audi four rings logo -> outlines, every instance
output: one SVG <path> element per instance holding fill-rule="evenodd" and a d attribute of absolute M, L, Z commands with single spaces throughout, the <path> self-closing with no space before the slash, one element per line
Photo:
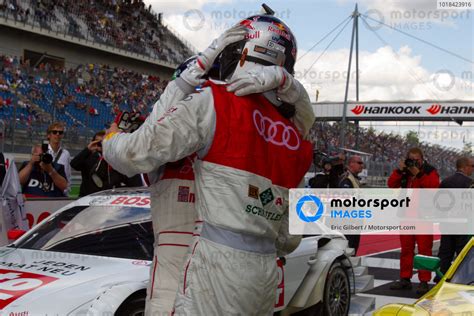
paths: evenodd
<path fill-rule="evenodd" d="M 262 115 L 260 111 L 256 110 L 253 113 L 253 120 L 256 128 L 258 132 L 264 139 L 266 141 L 278 146 L 284 146 L 291 150 L 297 150 L 300 146 L 300 140 L 298 134 L 293 127 L 286 125 L 280 121 L 275 122 L 269 118 Z"/>

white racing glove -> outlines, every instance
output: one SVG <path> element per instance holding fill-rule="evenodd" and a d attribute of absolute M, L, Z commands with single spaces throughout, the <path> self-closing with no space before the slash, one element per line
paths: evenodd
<path fill-rule="evenodd" d="M 227 91 L 232 92 L 237 96 L 243 96 L 251 94 L 267 92 L 271 90 L 283 88 L 287 80 L 290 76 L 284 68 L 279 66 L 270 66 L 256 65 L 255 67 L 247 71 L 236 76 L 229 81 L 229 86 L 227 87 Z"/>
<path fill-rule="evenodd" d="M 243 40 L 248 31 L 247 27 L 243 25 L 237 25 L 227 30 L 210 44 L 210 46 L 201 53 L 198 54 L 198 58 L 195 64 L 190 66 L 186 70 L 182 72 L 177 82 L 178 85 L 183 91 L 183 80 L 188 87 L 191 87 L 191 92 L 197 86 L 204 83 L 205 79 L 201 79 L 211 68 L 218 55 L 230 44 Z"/>
<path fill-rule="evenodd" d="M 296 110 L 295 116 L 293 120 L 303 136 L 306 136 L 309 130 L 313 125 L 315 118 L 309 96 L 307 92 L 301 83 L 288 73 L 286 69 L 280 66 L 269 66 L 257 65 L 256 67 L 231 79 L 226 91 L 234 92 L 236 96 L 243 96 L 256 93 L 262 93 L 272 90 L 276 90 L 277 97 L 283 102 L 294 105 Z"/>

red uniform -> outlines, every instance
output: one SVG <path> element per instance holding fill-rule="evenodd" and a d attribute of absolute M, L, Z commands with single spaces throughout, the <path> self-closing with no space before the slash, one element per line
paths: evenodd
<path fill-rule="evenodd" d="M 418 253 L 422 255 L 432 256 L 433 235 L 400 235 L 401 248 L 400 263 L 400 279 L 411 279 L 413 272 L 413 261 L 415 253 L 415 244 L 418 244 Z M 406 182 L 404 185 L 404 174 L 398 169 L 393 171 L 388 180 L 388 188 L 398 188 L 402 187 L 409 188 L 436 188 L 439 186 L 440 180 L 438 173 L 434 168 L 428 165 L 416 176 L 407 176 Z M 424 270 L 420 270 L 418 274 L 420 282 L 428 282 L 431 278 L 431 272 Z"/>

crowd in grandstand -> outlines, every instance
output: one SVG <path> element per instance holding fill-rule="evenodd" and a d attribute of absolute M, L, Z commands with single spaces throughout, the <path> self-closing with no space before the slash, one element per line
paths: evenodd
<path fill-rule="evenodd" d="M 0 56 L 0 118 L 8 119 L 11 115 L 16 115 L 17 120 L 28 125 L 37 121 L 45 123 L 52 121 L 52 114 L 57 119 L 66 122 L 67 126 L 82 126 L 97 130 L 104 128 L 105 124 L 110 123 L 120 110 L 137 111 L 145 114 L 149 112 L 153 103 L 157 100 L 167 83 L 156 76 L 141 74 L 125 69 L 93 64 L 81 65 L 74 69 L 63 69 L 46 64 L 41 64 L 37 67 L 32 67 L 27 60 L 23 61 L 16 57 Z M 16 104 L 16 113 L 13 112 Z"/>
<path fill-rule="evenodd" d="M 348 123 L 345 148 L 354 149 L 370 154 L 369 160 L 378 163 L 386 163 L 395 167 L 410 147 L 416 146 L 421 148 L 430 162 L 443 174 L 453 173 L 456 160 L 460 155 L 451 149 L 440 147 L 442 146 L 425 143 L 413 143 L 409 141 L 404 137 L 398 134 L 388 133 L 370 128 L 359 128 L 359 133 L 357 137 L 356 126 Z M 340 152 L 340 138 L 341 124 L 337 123 L 331 124 L 323 122 L 316 122 L 312 131 L 312 138 L 315 142 L 315 150 L 330 154 L 335 154 Z"/>
<path fill-rule="evenodd" d="M 103 129 L 106 124 L 111 122 L 119 110 L 136 111 L 147 114 L 153 104 L 160 96 L 167 82 L 155 76 L 141 74 L 125 69 L 93 64 L 81 65 L 74 69 L 62 69 L 46 64 L 41 64 L 37 67 L 32 67 L 28 61 L 23 61 L 16 57 L 0 56 L 0 118 L 9 118 L 13 113 L 13 106 L 17 105 L 17 121 L 28 129 L 36 122 L 49 123 L 53 117 L 66 123 L 69 128 L 86 127 L 95 130 Z M 395 166 L 398 160 L 409 147 L 416 145 L 420 146 L 430 160 L 443 174 L 451 172 L 458 154 L 454 151 L 430 144 L 411 144 L 401 135 L 379 132 L 372 129 L 360 128 L 358 137 L 354 125 L 349 124 L 345 147 L 372 154 L 369 159 L 374 162 Z M 340 153 L 339 145 L 340 125 L 319 122 L 314 125 L 312 136 L 317 150 L 330 154 Z"/>
<path fill-rule="evenodd" d="M 92 1 L 60 0 L 0 0 L 0 14 L 7 14 L 13 19 L 55 31 L 60 31 L 73 36 L 90 40 L 161 60 L 177 64 L 193 54 L 190 48 L 175 36 L 162 22 L 161 14 L 154 14 L 150 6 L 146 7 L 142 0 L 96 0 Z"/>

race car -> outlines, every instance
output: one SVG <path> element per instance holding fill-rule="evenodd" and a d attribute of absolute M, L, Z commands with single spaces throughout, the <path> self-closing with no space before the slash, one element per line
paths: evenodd
<path fill-rule="evenodd" d="M 437 285 L 412 305 L 404 304 L 390 304 L 382 307 L 374 313 L 374 316 L 406 316 L 410 315 L 423 316 L 429 316 L 474 315 L 474 236 L 466 245 L 453 263 L 450 268 Z M 439 269 L 440 262 L 439 258 L 426 256 L 415 256 L 415 268 L 434 271 L 440 274 Z"/>
<path fill-rule="evenodd" d="M 0 315 L 111 315 L 126 316 L 143 314 L 154 243 L 151 220 L 149 191 L 145 188 L 133 189 L 128 188 L 105 191 L 81 198 L 61 208 L 6 247 L 0 247 Z M 274 312 L 284 315 L 303 310 L 313 315 L 348 315 L 351 298 L 351 280 L 354 276 L 350 261 L 346 254 L 347 240 L 336 231 L 334 235 L 320 236 L 306 236 L 294 252 L 285 257 L 278 258 L 279 280 Z"/>

